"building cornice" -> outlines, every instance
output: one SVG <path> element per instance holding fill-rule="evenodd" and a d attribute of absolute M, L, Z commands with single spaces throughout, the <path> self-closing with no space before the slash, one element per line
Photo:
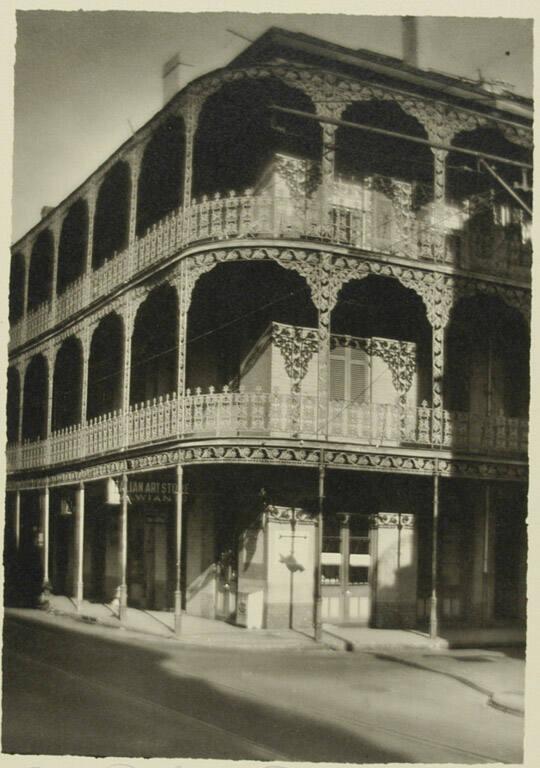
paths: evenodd
<path fill-rule="evenodd" d="M 15 474 L 8 476 L 7 490 L 28 489 L 49 486 L 71 485 L 77 482 L 90 482 L 123 473 L 135 473 L 167 468 L 178 465 L 235 464 L 300 467 L 318 469 L 322 460 L 328 469 L 405 474 L 409 475 L 432 476 L 436 473 L 444 477 L 527 482 L 528 466 L 526 461 L 508 460 L 482 456 L 455 456 L 449 451 L 393 449 L 383 452 L 379 449 L 364 446 L 358 447 L 333 442 L 244 439 L 223 439 L 218 441 L 207 440 L 176 442 L 161 446 L 156 445 L 121 455 L 102 456 L 94 462 L 78 466 L 60 467 L 55 471 L 44 469 L 41 473 Z"/>

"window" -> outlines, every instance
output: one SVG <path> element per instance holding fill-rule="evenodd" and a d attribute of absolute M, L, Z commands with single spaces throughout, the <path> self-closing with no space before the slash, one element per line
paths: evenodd
<path fill-rule="evenodd" d="M 330 360 L 330 388 L 332 400 L 352 402 L 359 404 L 370 402 L 370 362 L 369 357 L 365 350 L 356 346 L 337 346 L 331 351 Z"/>
<path fill-rule="evenodd" d="M 347 586 L 368 584 L 370 563 L 368 518 L 364 515 L 351 514 L 348 525 L 342 526 L 339 520 L 332 518 L 325 519 L 321 563 L 322 585 L 338 585 Z"/>
<path fill-rule="evenodd" d="M 348 572 L 348 585 L 368 584 L 369 579 L 369 567 L 370 563 L 369 544 L 369 530 L 367 517 L 359 515 L 351 515 L 349 522 L 349 549 Z"/>
<path fill-rule="evenodd" d="M 342 564 L 341 545 L 341 535 L 339 521 L 334 518 L 327 518 L 324 522 L 321 561 L 321 578 L 322 584 L 333 585 L 339 585 L 341 581 L 341 568 Z"/>

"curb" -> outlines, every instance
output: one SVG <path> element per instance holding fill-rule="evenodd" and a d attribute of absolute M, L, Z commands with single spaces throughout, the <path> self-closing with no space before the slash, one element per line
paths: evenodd
<path fill-rule="evenodd" d="M 500 711 L 520 717 L 524 717 L 524 695 L 510 692 L 504 692 L 497 694 L 492 694 L 488 700 L 488 705 Z M 515 697 L 521 702 L 513 704 L 505 700 L 507 696 Z"/>
<path fill-rule="evenodd" d="M 514 704 L 506 700 L 506 696 L 515 697 L 522 701 L 524 695 L 513 692 L 494 692 L 460 675 L 434 668 L 414 661 L 402 659 L 383 653 L 377 653 L 379 657 L 421 670 L 444 676 L 454 680 L 486 696 L 488 705 L 506 713 L 520 716 L 524 716 L 524 707 L 522 703 Z"/>
<path fill-rule="evenodd" d="M 432 649 L 445 650 L 449 648 L 448 642 L 442 638 L 437 638 L 435 641 L 427 640 L 425 645 L 403 642 L 390 645 L 376 642 L 370 643 L 356 643 L 352 641 L 328 631 L 329 630 L 323 630 L 323 641 L 325 645 L 333 650 L 336 650 L 356 653 L 365 652 L 385 652 L 385 648 L 395 652 L 404 651 L 421 650 Z"/>
<path fill-rule="evenodd" d="M 202 640 L 191 639 L 189 637 L 176 636 L 172 630 L 167 635 L 120 624 L 119 619 L 115 622 L 88 615 L 66 612 L 59 609 L 46 609 L 46 613 L 71 619 L 77 622 L 119 630 L 127 631 L 146 636 L 175 642 L 180 645 L 191 647 L 221 650 L 258 651 L 279 651 L 288 650 L 295 651 L 318 650 L 329 648 L 324 643 L 318 644 L 314 641 L 300 640 L 296 643 L 292 642 L 284 645 L 279 642 L 264 641 L 256 644 L 249 644 L 250 638 L 238 638 L 230 643 L 215 643 L 206 639 Z"/>

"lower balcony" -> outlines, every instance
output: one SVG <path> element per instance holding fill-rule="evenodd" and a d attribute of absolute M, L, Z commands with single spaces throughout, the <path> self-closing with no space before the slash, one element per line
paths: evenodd
<path fill-rule="evenodd" d="M 416 408 L 380 403 L 362 404 L 344 401 L 328 401 L 326 408 L 316 396 L 242 391 L 217 393 L 211 389 L 207 395 L 198 390 L 179 398 L 173 394 L 133 406 L 125 413 L 119 411 L 55 432 L 47 439 L 9 445 L 7 449 L 8 472 L 32 469 L 75 461 L 90 457 L 166 440 L 247 437 L 317 440 L 325 440 L 375 448 L 432 448 L 464 454 L 496 455 L 523 459 L 527 454 L 528 421 L 524 419 L 444 411 L 441 419 L 434 419 L 433 411 L 425 403 Z"/>

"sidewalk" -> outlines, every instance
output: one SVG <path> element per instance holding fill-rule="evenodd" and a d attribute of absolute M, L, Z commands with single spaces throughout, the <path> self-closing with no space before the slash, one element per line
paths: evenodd
<path fill-rule="evenodd" d="M 449 677 L 486 695 L 491 705 L 513 714 L 523 715 L 524 709 L 525 661 L 524 655 L 525 630 L 506 628 L 456 629 L 444 631 L 443 636 L 432 642 L 428 634 L 413 630 L 380 630 L 363 627 L 341 627 L 325 624 L 323 638 L 329 646 L 351 651 L 371 653 L 379 658 Z M 508 650 L 500 650 L 504 646 Z"/>
<path fill-rule="evenodd" d="M 236 648 L 244 650 L 288 650 L 318 648 L 311 637 L 292 630 L 250 630 L 220 621 L 182 614 L 182 628 L 180 636 L 174 633 L 174 613 L 162 611 L 148 611 L 140 609 L 128 608 L 126 614 L 126 620 L 123 626 L 110 605 L 83 601 L 79 612 L 75 603 L 70 597 L 51 595 L 49 601 L 48 613 L 70 617 L 75 620 L 169 639 L 182 644 L 218 648 Z"/>
<path fill-rule="evenodd" d="M 364 627 L 323 624 L 324 639 L 331 645 L 349 651 L 374 649 L 385 647 L 408 649 L 413 648 L 432 648 L 442 649 L 502 647 L 507 646 L 524 646 L 526 639 L 525 629 L 509 627 L 477 628 L 464 628 L 442 629 L 440 636 L 433 642 L 428 633 L 419 630 L 379 629 Z"/>
<path fill-rule="evenodd" d="M 455 680 L 486 695 L 490 705 L 512 714 L 523 715 L 524 711 L 525 665 L 524 653 L 517 650 L 472 649 L 450 650 L 451 649 L 421 653 L 403 652 L 374 652 L 376 657 L 435 673 Z"/>
<path fill-rule="evenodd" d="M 523 636 L 515 630 L 454 630 L 434 643 L 426 633 L 412 630 L 386 630 L 363 627 L 346 627 L 323 624 L 322 646 L 328 650 L 349 650 L 450 678 L 485 695 L 489 704 L 509 713 L 523 716 L 525 664 L 523 648 L 514 647 L 485 649 L 496 641 L 503 645 L 517 645 Z M 174 615 L 169 612 L 150 611 L 128 608 L 124 626 L 108 605 L 83 601 L 79 612 L 72 598 L 61 596 L 51 596 L 47 614 L 68 617 L 80 622 L 119 629 L 171 640 L 181 645 L 219 650 L 292 651 L 321 650 L 311 637 L 292 630 L 249 630 L 223 622 L 183 614 L 181 636 L 174 633 Z M 450 647 L 453 643 L 460 644 L 465 639 L 479 641 L 471 649 Z"/>

